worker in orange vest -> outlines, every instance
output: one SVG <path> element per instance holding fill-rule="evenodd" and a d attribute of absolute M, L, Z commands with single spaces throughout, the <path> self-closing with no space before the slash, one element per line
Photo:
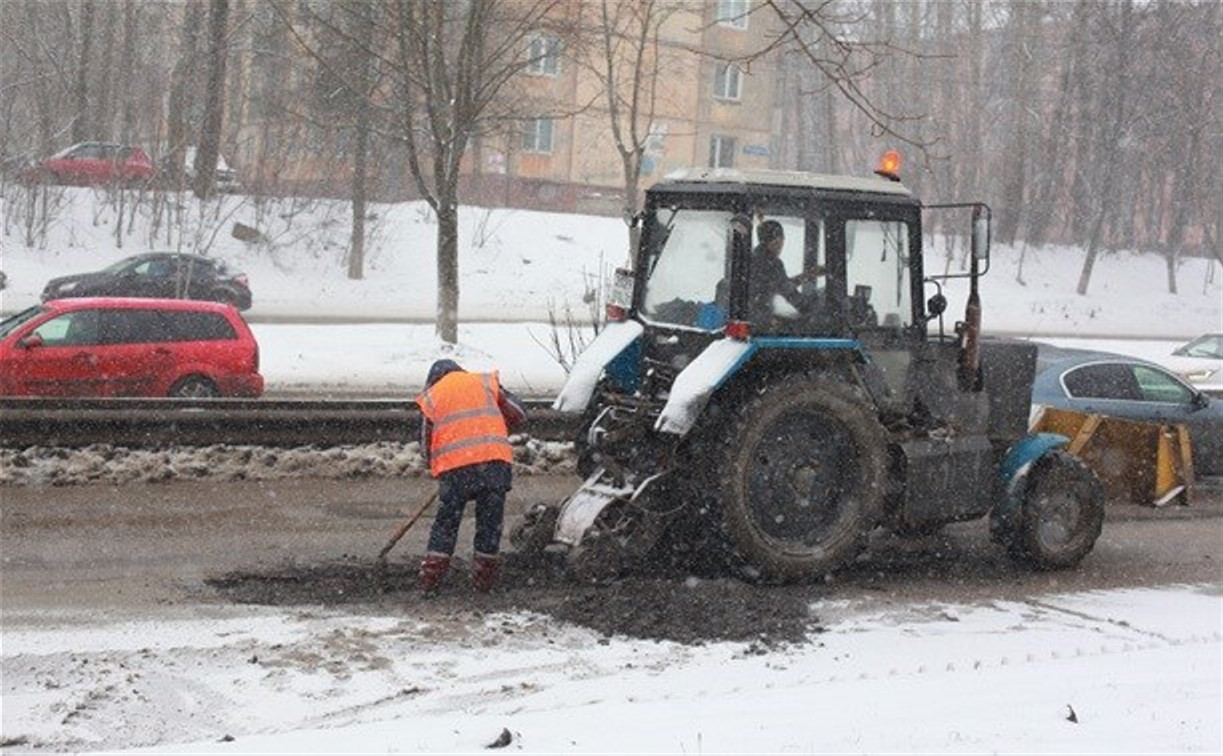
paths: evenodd
<path fill-rule="evenodd" d="M 507 432 L 525 421 L 525 411 L 515 396 L 500 386 L 497 373 L 468 373 L 450 359 L 436 360 L 428 374 L 425 391 L 416 400 L 423 414 L 421 449 L 439 486 L 439 508 L 432 527 L 426 555 L 420 569 L 420 587 L 427 593 L 436 593 L 450 566 L 465 505 L 474 499 L 476 506 L 476 526 L 472 574 L 473 586 L 482 593 L 491 590 L 500 572 L 499 552 L 506 493 L 512 488 L 512 454 Z"/>

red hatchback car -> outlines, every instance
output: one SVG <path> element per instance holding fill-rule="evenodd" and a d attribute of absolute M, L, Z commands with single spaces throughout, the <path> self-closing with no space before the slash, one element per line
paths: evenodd
<path fill-rule="evenodd" d="M 49 301 L 0 321 L 0 395 L 48 396 L 233 397 L 259 397 L 265 383 L 259 372 L 259 348 L 247 324 L 232 306 L 202 301 L 124 298 L 82 298 Z"/>
<path fill-rule="evenodd" d="M 96 142 L 82 142 L 74 145 L 44 160 L 26 170 L 22 175 L 29 181 L 49 180 L 56 183 L 85 186 L 113 184 L 140 184 L 150 181 L 156 174 L 155 166 L 143 149 L 126 145 Z"/>

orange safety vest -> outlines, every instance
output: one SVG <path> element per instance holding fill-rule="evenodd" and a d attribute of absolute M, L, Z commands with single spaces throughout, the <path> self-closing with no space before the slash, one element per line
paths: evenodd
<path fill-rule="evenodd" d="M 430 447 L 431 473 L 435 478 L 448 470 L 488 461 L 513 461 L 506 423 L 498 405 L 501 392 L 496 372 L 486 374 L 462 372 L 452 372 L 443 377 L 415 400 L 426 418 L 433 424 Z"/>

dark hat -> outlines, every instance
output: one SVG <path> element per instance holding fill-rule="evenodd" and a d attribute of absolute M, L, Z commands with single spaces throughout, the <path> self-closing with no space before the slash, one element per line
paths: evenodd
<path fill-rule="evenodd" d="M 463 370 L 457 362 L 449 359 L 439 359 L 432 364 L 429 370 L 426 383 L 426 388 L 431 387 L 446 375 L 452 372 L 462 372 Z"/>
<path fill-rule="evenodd" d="M 784 230 L 781 224 L 775 220 L 766 220 L 759 224 L 757 228 L 757 235 L 760 242 L 770 242 L 776 239 L 784 238 Z"/>

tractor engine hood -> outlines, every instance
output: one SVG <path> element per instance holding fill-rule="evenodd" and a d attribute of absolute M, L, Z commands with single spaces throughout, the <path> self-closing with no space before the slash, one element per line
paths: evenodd
<path fill-rule="evenodd" d="M 607 365 L 642 336 L 644 328 L 640 322 L 633 320 L 607 323 L 596 337 L 578 357 L 566 381 L 553 404 L 553 409 L 566 412 L 581 413 L 587 408 L 599 379 Z"/>

